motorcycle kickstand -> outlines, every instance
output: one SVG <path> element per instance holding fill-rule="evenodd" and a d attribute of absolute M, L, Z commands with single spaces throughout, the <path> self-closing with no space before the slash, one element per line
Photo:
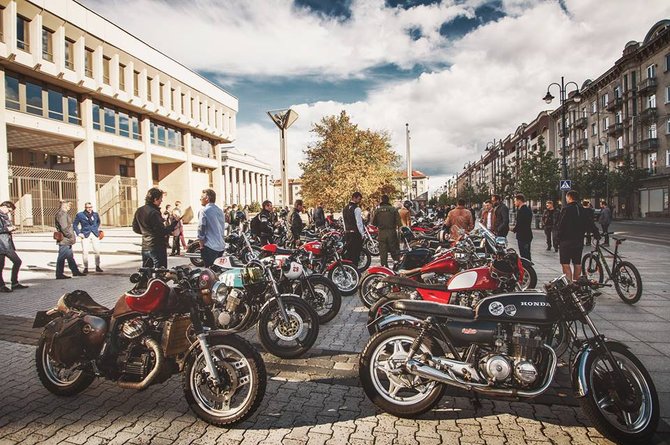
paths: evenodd
<path fill-rule="evenodd" d="M 483 406 L 480 399 L 479 395 L 476 391 L 472 390 L 471 389 L 471 394 L 470 401 L 473 407 L 475 412 L 482 408 Z"/>

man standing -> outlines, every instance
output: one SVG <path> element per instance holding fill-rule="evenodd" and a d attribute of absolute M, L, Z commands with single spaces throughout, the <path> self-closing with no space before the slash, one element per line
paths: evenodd
<path fill-rule="evenodd" d="M 610 209 L 605 201 L 601 201 L 600 206 L 601 204 L 601 213 L 599 216 L 599 222 L 601 226 L 602 230 L 604 234 L 604 241 L 603 246 L 609 246 L 609 233 L 608 235 L 609 227 L 610 223 L 611 225 L 612 217 L 611 211 Z"/>
<path fill-rule="evenodd" d="M 450 227 L 450 236 L 452 240 L 456 241 L 462 238 L 460 231 L 460 229 L 464 230 L 466 233 L 470 231 L 474 228 L 474 224 L 471 212 L 465 208 L 465 200 L 461 198 L 457 203 L 457 207 L 449 212 L 446 219 L 445 224 Z"/>
<path fill-rule="evenodd" d="M 313 221 L 317 229 L 323 229 L 325 226 L 326 222 L 325 215 L 322 203 L 318 203 L 318 204 L 315 210 L 314 208 L 313 217 Z"/>
<path fill-rule="evenodd" d="M 0 204 L 0 292 L 12 292 L 13 290 L 24 289 L 29 287 L 18 283 L 18 275 L 22 262 L 17 253 L 12 238 L 12 233 L 15 229 L 9 214 L 15 210 L 14 204 L 10 201 L 5 201 Z M 12 262 L 11 281 L 11 289 L 6 286 L 2 274 L 5 263 L 5 258 L 9 258 Z"/>
<path fill-rule="evenodd" d="M 587 218 L 590 218 L 590 220 L 595 221 L 595 209 L 593 209 L 589 200 L 584 199 L 582 205 L 583 203 L 583 206 L 584 212 Z M 588 232 L 585 235 L 586 239 L 584 243 L 587 246 L 591 244 L 591 234 L 592 233 Z"/>
<path fill-rule="evenodd" d="M 358 265 L 362 248 L 362 242 L 365 231 L 362 216 L 362 212 L 359 205 L 362 200 L 362 194 L 359 192 L 354 192 L 350 202 L 343 210 L 343 218 L 345 233 L 344 239 L 345 243 L 345 251 L 344 258 L 350 260 L 355 266 Z"/>
<path fill-rule="evenodd" d="M 504 204 L 500 195 L 496 194 L 491 196 L 492 204 L 494 208 L 494 212 L 492 224 L 494 234 L 501 237 L 506 237 L 509 231 L 509 208 Z"/>
<path fill-rule="evenodd" d="M 181 201 L 176 201 L 175 206 L 172 213 L 175 218 L 179 219 L 178 230 L 179 228 L 179 241 L 182 248 L 186 250 L 187 246 L 185 240 L 183 225 L 182 221 L 184 214 L 181 208 Z M 178 245 L 176 255 L 180 255 L 180 250 Z M 174 244 L 173 249 L 174 251 Z"/>
<path fill-rule="evenodd" d="M 142 265 L 146 267 L 167 267 L 167 238 L 169 234 L 173 232 L 179 220 L 175 220 L 170 224 L 166 226 L 162 217 L 160 207 L 164 194 L 162 190 L 154 187 L 149 189 L 145 198 L 145 205 L 137 209 L 134 216 L 132 226 L 134 232 L 142 235 Z"/>
<path fill-rule="evenodd" d="M 390 204 L 389 195 L 382 195 L 380 204 L 374 213 L 372 224 L 379 228 L 378 240 L 379 244 L 380 262 L 383 267 L 388 267 L 388 254 L 390 253 L 394 261 L 398 261 L 399 244 L 397 231 L 401 224 L 400 216 L 398 210 Z"/>
<path fill-rule="evenodd" d="M 74 220 L 74 230 L 76 234 L 81 240 L 83 256 L 84 274 L 88 274 L 88 264 L 89 250 L 92 245 L 95 256 L 95 268 L 96 272 L 104 272 L 100 267 L 100 247 L 99 243 L 100 231 L 100 218 L 97 212 L 93 211 L 93 205 L 88 201 L 85 205 L 85 209 L 77 214 Z"/>
<path fill-rule="evenodd" d="M 276 217 L 273 211 L 273 205 L 271 201 L 267 200 L 262 203 L 262 210 L 251 220 L 250 225 L 251 233 L 260 238 L 261 245 L 265 245 L 272 242 L 274 233 L 274 224 L 276 220 Z"/>
<path fill-rule="evenodd" d="M 580 278 L 581 274 L 581 261 L 585 232 L 591 232 L 597 240 L 600 236 L 592 218 L 589 218 L 583 208 L 579 203 L 579 194 L 575 191 L 571 190 L 566 195 L 567 205 L 562 209 L 558 223 L 559 255 L 563 272 L 569 280 L 576 280 Z"/>
<path fill-rule="evenodd" d="M 480 216 L 480 223 L 489 230 L 492 230 L 493 211 L 492 207 L 491 200 L 486 200 L 484 203 L 484 207 Z"/>
<path fill-rule="evenodd" d="M 72 246 L 76 243 L 76 236 L 74 231 L 72 218 L 68 213 L 71 208 L 71 203 L 67 201 L 61 201 L 60 209 L 55 216 L 55 225 L 58 232 L 62 235 L 61 239 L 56 241 L 59 247 L 56 265 L 56 279 L 67 279 L 72 277 L 64 275 L 64 267 L 66 259 L 73 276 L 85 276 L 79 270 L 74 258 Z"/>
<path fill-rule="evenodd" d="M 401 221 L 402 226 L 407 227 L 411 227 L 411 211 L 412 205 L 411 201 L 407 200 L 403 202 L 403 207 L 399 210 L 399 214 Z"/>
<path fill-rule="evenodd" d="M 543 227 L 546 239 L 547 251 L 550 251 L 552 248 L 552 235 L 554 232 L 555 210 L 553 201 L 549 199 L 546 203 L 546 208 L 542 215 L 542 219 Z M 554 241 L 554 246 L 557 250 L 558 247 Z M 554 240 L 555 242 L 555 235 Z"/>
<path fill-rule="evenodd" d="M 301 234 L 304 227 L 304 224 L 301 217 L 301 214 L 304 208 L 303 202 L 300 198 L 294 202 L 294 209 L 290 213 L 288 218 L 289 230 L 289 238 L 288 242 L 291 246 L 295 248 L 299 243 Z"/>
<path fill-rule="evenodd" d="M 517 194 L 515 197 L 514 203 L 517 210 L 516 224 L 512 230 L 516 235 L 519 251 L 519 255 L 523 258 L 531 260 L 531 244 L 533 236 L 532 233 L 531 224 L 533 217 L 532 211 L 530 209 L 526 204 L 526 200 L 524 194 Z"/>
<path fill-rule="evenodd" d="M 216 259 L 222 255 L 225 249 L 224 239 L 225 229 L 225 217 L 221 209 L 215 205 L 216 197 L 215 191 L 211 189 L 203 189 L 200 200 L 203 208 L 200 212 L 198 230 L 198 238 L 205 267 L 210 267 Z"/>

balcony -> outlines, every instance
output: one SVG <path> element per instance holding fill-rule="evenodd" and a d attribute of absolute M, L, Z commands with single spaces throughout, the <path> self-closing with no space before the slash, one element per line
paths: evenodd
<path fill-rule="evenodd" d="M 622 149 L 615 149 L 617 150 L 613 150 L 608 153 L 608 159 L 611 160 L 623 159 L 624 155 L 624 150 Z"/>
<path fill-rule="evenodd" d="M 574 125 L 577 128 L 586 128 L 588 124 L 588 121 L 586 117 L 582 117 L 575 120 Z"/>
<path fill-rule="evenodd" d="M 653 138 L 648 138 L 641 141 L 640 140 L 639 146 L 639 150 L 646 152 L 652 151 L 656 151 L 659 147 L 659 139 L 655 137 Z"/>
<path fill-rule="evenodd" d="M 611 112 L 615 111 L 623 106 L 623 99 L 622 97 L 618 97 L 608 103 L 607 108 L 606 106 L 607 111 Z"/>
<path fill-rule="evenodd" d="M 648 92 L 651 92 L 656 90 L 658 85 L 657 78 L 653 77 L 655 78 L 648 78 L 638 84 L 638 89 L 637 89 L 639 94 L 642 95 Z"/>
<path fill-rule="evenodd" d="M 576 148 L 579 149 L 584 149 L 588 148 L 588 140 L 587 138 L 583 138 L 576 141 Z"/>
<path fill-rule="evenodd" d="M 623 124 L 621 123 L 612 123 L 607 129 L 607 134 L 610 136 L 616 136 L 622 133 L 623 133 Z"/>
<path fill-rule="evenodd" d="M 657 108 L 655 107 L 649 107 L 641 112 L 640 115 L 640 120 L 642 123 L 646 123 L 656 119 L 657 117 Z"/>

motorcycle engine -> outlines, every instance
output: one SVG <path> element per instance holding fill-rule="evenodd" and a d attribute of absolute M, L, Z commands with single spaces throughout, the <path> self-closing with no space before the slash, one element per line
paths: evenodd
<path fill-rule="evenodd" d="M 222 305 L 218 304 L 214 307 L 213 312 L 219 326 L 224 329 L 233 329 L 239 324 L 244 317 L 245 312 L 241 312 L 238 310 L 247 307 L 243 304 L 240 306 L 244 297 L 244 292 L 238 289 L 232 288 L 229 292 Z"/>
<path fill-rule="evenodd" d="M 145 332 L 146 326 L 145 322 L 139 317 L 127 321 L 122 324 L 121 329 L 122 334 L 128 339 L 134 339 L 139 337 Z"/>
<path fill-rule="evenodd" d="M 537 327 L 517 324 L 512 327 L 511 332 L 501 329 L 497 332 L 495 344 L 495 351 L 483 357 L 479 362 L 480 371 L 492 382 L 501 383 L 515 383 L 524 387 L 531 386 L 536 383 L 539 373 L 535 365 L 537 357 L 538 348 L 542 347 L 543 341 Z"/>
<path fill-rule="evenodd" d="M 448 274 L 439 274 L 430 272 L 432 273 L 426 273 L 421 275 L 423 282 L 429 284 L 446 284 L 452 275 Z"/>

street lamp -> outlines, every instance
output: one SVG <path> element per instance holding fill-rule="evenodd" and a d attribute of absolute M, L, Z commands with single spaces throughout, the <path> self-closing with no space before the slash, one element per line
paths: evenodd
<path fill-rule="evenodd" d="M 286 130 L 298 119 L 298 115 L 294 110 L 290 109 L 276 110 L 272 110 L 267 112 L 268 115 L 280 130 L 280 150 L 281 174 L 282 196 L 282 206 L 288 205 L 288 186 L 287 161 Z"/>
<path fill-rule="evenodd" d="M 551 87 L 555 85 L 559 88 L 559 92 L 561 109 L 562 131 L 562 179 L 567 181 L 568 177 L 566 153 L 567 152 L 566 141 L 567 130 L 566 127 L 566 116 L 565 103 L 567 100 L 567 92 L 566 90 L 571 84 L 575 86 L 574 94 L 571 99 L 578 104 L 581 100 L 581 95 L 579 91 L 579 87 L 576 83 L 572 81 L 565 83 L 563 75 L 560 84 L 555 82 L 550 84 L 547 88 L 547 92 L 543 99 L 547 104 L 551 103 L 554 97 L 550 92 Z M 562 200 L 564 207 L 566 204 L 566 191 L 562 190 Z"/>
<path fill-rule="evenodd" d="M 609 174 L 609 151 L 608 138 L 606 137 L 599 136 L 598 141 L 599 152 L 604 151 L 606 158 L 606 172 L 607 170 L 606 177 L 606 200 L 608 206 L 609 204 L 609 179 L 610 181 Z"/>

